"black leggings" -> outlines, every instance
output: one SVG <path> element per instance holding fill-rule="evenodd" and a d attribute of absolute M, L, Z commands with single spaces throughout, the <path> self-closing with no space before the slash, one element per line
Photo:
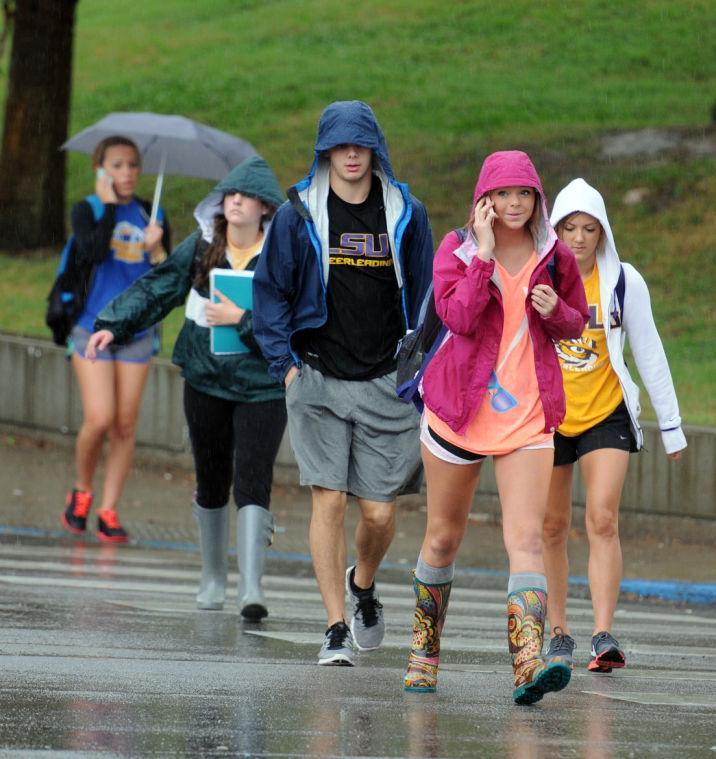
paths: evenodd
<path fill-rule="evenodd" d="M 228 503 L 232 480 L 234 499 L 238 509 L 251 503 L 269 509 L 274 464 L 286 425 L 287 417 L 284 399 L 247 403 L 229 401 L 198 391 L 185 382 L 184 387 L 184 408 L 194 455 L 197 484 L 196 501 L 201 507 L 209 509 L 219 508 Z"/>

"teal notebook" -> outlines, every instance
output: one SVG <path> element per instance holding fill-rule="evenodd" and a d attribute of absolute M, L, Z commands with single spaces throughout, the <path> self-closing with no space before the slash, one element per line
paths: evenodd
<path fill-rule="evenodd" d="M 210 300 L 218 304 L 219 300 L 215 293 L 217 289 L 242 309 L 252 310 L 252 291 L 253 271 L 236 270 L 216 268 L 210 271 Z M 240 340 L 238 330 L 235 325 L 210 326 L 210 348 L 212 353 L 218 355 L 228 355 L 248 352 L 249 348 Z"/>

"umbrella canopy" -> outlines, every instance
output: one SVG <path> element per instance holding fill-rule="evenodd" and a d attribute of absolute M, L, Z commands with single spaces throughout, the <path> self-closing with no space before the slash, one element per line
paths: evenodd
<path fill-rule="evenodd" d="M 142 156 L 143 172 L 158 174 L 152 213 L 152 222 L 156 217 L 156 210 L 161 192 L 164 174 L 218 180 L 223 178 L 235 165 L 258 153 L 249 142 L 182 116 L 157 114 L 148 112 L 125 113 L 116 112 L 109 114 L 95 124 L 84 129 L 64 143 L 61 148 L 91 155 L 99 141 L 109 136 L 120 135 L 130 138 L 136 143 Z"/>

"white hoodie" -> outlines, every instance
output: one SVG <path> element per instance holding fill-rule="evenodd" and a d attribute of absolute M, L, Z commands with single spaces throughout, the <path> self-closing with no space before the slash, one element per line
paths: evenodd
<path fill-rule="evenodd" d="M 603 242 L 597 250 L 597 264 L 600 281 L 600 295 L 603 314 L 611 313 L 615 308 L 615 289 L 622 265 L 625 277 L 625 289 L 621 325 L 613 328 L 608 317 L 603 319 L 610 362 L 619 380 L 638 447 L 643 446 L 643 435 L 639 422 L 639 388 L 630 376 L 623 355 L 623 346 L 627 335 L 636 365 L 656 413 L 665 449 L 668 454 L 684 449 L 687 444 L 682 429 L 677 400 L 665 353 L 653 319 L 648 289 L 644 279 L 632 265 L 620 262 L 603 199 L 600 193 L 581 178 L 577 178 L 560 191 L 555 200 L 550 221 L 555 228 L 560 220 L 573 213 L 582 212 L 591 215 L 599 221 L 604 231 Z"/>

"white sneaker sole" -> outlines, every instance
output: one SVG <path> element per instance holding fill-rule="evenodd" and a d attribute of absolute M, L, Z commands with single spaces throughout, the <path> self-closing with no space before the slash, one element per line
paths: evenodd
<path fill-rule="evenodd" d="M 354 666 L 354 663 L 351 658 L 344 654 L 337 654 L 327 659 L 319 659 L 317 663 L 320 666 Z"/>

